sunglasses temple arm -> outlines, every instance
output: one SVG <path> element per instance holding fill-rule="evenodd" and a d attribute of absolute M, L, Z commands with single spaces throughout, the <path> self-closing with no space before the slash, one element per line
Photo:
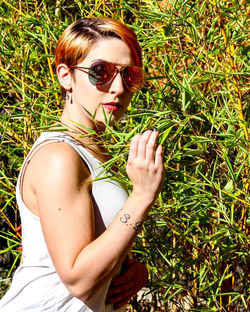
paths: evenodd
<path fill-rule="evenodd" d="M 89 74 L 89 72 L 84 69 L 87 69 L 89 70 L 91 68 L 85 67 L 72 66 L 71 68 L 78 69 L 87 74 Z"/>

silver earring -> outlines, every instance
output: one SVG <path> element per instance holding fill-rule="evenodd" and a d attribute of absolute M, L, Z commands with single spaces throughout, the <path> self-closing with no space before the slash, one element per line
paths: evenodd
<path fill-rule="evenodd" d="M 66 92 L 65 96 L 65 100 L 69 100 L 70 98 L 70 96 L 68 92 Z"/>

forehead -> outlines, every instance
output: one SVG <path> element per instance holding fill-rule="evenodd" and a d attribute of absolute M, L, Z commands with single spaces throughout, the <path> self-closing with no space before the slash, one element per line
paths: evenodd
<path fill-rule="evenodd" d="M 109 38 L 105 39 L 100 39 L 96 41 L 96 42 L 89 51 L 89 52 L 85 58 L 80 64 L 84 64 L 84 66 L 90 66 L 94 61 L 99 60 L 103 60 L 124 65 L 133 65 L 134 63 L 133 61 L 131 52 L 128 46 L 121 40 L 117 38 Z"/>

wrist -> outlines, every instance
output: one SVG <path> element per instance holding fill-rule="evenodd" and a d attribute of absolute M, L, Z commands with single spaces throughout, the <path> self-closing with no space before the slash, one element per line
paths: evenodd
<path fill-rule="evenodd" d="M 151 208 L 155 200 L 155 198 L 152 194 L 148 194 L 147 192 L 139 190 L 134 187 L 130 195 L 130 197 L 134 199 L 134 200 L 138 202 L 139 206 L 141 206 L 148 210 Z"/>

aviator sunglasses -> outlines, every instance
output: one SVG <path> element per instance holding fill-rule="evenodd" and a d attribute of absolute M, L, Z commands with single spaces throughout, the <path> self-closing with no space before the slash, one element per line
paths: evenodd
<path fill-rule="evenodd" d="M 89 81 L 96 87 L 103 87 L 110 83 L 114 79 L 118 73 L 120 73 L 123 81 L 127 89 L 132 92 L 136 92 L 140 90 L 143 86 L 144 82 L 144 72 L 142 68 L 137 66 L 122 66 L 119 64 L 112 63 L 105 61 L 95 61 L 90 67 L 72 66 L 71 68 L 81 69 L 83 72 L 88 74 Z M 119 69 L 115 66 L 121 66 L 121 69 Z M 83 70 L 89 70 L 88 71 Z"/>

